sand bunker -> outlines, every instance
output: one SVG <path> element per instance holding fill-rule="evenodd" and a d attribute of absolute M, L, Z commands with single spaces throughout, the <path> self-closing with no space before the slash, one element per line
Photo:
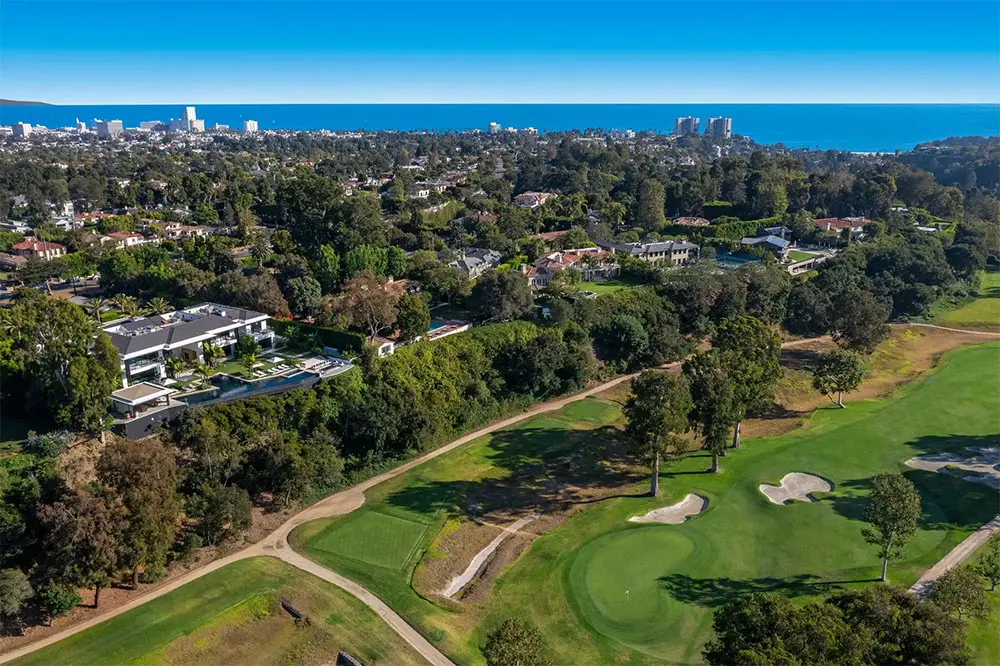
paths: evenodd
<path fill-rule="evenodd" d="M 969 447 L 965 450 L 975 452 L 970 456 L 964 456 L 957 453 L 938 453 L 921 456 L 907 460 L 905 464 L 910 467 L 931 472 L 950 473 L 949 468 L 957 469 L 971 473 L 960 477 L 964 480 L 984 484 L 1000 491 L 1000 447 Z"/>
<path fill-rule="evenodd" d="M 652 510 L 644 515 L 630 517 L 629 522 L 648 523 L 680 524 L 686 521 L 689 517 L 694 516 L 704 511 L 708 503 L 705 498 L 695 494 L 688 494 L 685 498 L 676 504 Z"/>
<path fill-rule="evenodd" d="M 505 529 L 484 548 L 474 556 L 465 571 L 453 578 L 441 593 L 445 597 L 450 599 L 455 597 L 476 575 L 486 562 L 489 557 L 501 544 L 507 538 L 528 524 L 539 518 L 539 514 L 533 514 L 518 520 Z"/>
<path fill-rule="evenodd" d="M 759 489 L 772 503 L 784 505 L 793 500 L 808 502 L 816 501 L 810 494 L 816 492 L 830 492 L 833 488 L 831 483 L 815 475 L 797 472 L 784 475 L 779 486 L 764 484 L 759 485 Z"/>

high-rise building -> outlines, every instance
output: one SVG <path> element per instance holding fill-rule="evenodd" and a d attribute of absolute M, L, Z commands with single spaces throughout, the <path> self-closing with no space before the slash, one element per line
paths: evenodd
<path fill-rule="evenodd" d="M 32 132 L 31 124 L 20 122 L 12 124 L 13 137 L 18 138 L 28 138 Z"/>
<path fill-rule="evenodd" d="M 714 118 L 709 118 L 706 124 L 705 134 L 710 136 L 728 139 L 731 138 L 732 118 L 716 117 Z"/>
<path fill-rule="evenodd" d="M 161 130 L 166 126 L 163 122 L 158 120 L 152 121 L 140 121 L 139 128 L 145 130 Z"/>
<path fill-rule="evenodd" d="M 81 121 L 77 117 L 75 124 L 76 130 L 79 132 L 83 132 L 87 130 L 85 122 Z"/>
<path fill-rule="evenodd" d="M 196 118 L 189 121 L 189 130 L 193 132 L 205 132 L 205 123 L 204 119 L 198 119 Z"/>
<path fill-rule="evenodd" d="M 490 122 L 487 130 L 488 134 L 497 134 L 501 132 L 503 128 L 501 124 L 494 122 Z"/>
<path fill-rule="evenodd" d="M 675 120 L 673 135 L 677 136 L 696 135 L 699 134 L 700 118 L 692 117 L 682 117 Z"/>
<path fill-rule="evenodd" d="M 227 131 L 230 129 L 228 125 L 218 123 L 214 123 L 213 130 L 217 132 L 223 131 Z"/>
<path fill-rule="evenodd" d="M 124 132 L 123 122 L 120 120 L 109 120 L 105 121 L 99 120 L 95 123 L 95 127 L 99 135 L 110 137 L 116 137 L 120 135 Z"/>
<path fill-rule="evenodd" d="M 258 122 L 255 120 L 245 120 L 243 124 L 243 133 L 254 133 L 258 132 Z"/>
<path fill-rule="evenodd" d="M 182 119 L 189 130 L 193 124 L 197 119 L 196 114 L 196 110 L 194 106 L 188 106 L 183 109 Z"/>

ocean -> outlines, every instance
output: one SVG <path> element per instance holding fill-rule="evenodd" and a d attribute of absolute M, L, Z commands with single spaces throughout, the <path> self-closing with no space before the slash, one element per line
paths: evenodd
<path fill-rule="evenodd" d="M 675 117 L 690 116 L 700 117 L 702 130 L 708 117 L 721 116 L 732 117 L 733 132 L 747 136 L 763 144 L 781 143 L 789 147 L 831 149 L 865 152 L 905 151 L 919 143 L 954 136 L 1000 136 L 1000 105 L 992 104 L 604 104 L 515 104 L 509 105 L 487 104 L 397 105 L 388 104 L 258 105 L 248 104 L 196 105 L 198 117 L 205 119 L 207 128 L 218 122 L 239 129 L 245 119 L 257 119 L 260 129 L 450 131 L 484 128 L 491 122 L 518 128 L 535 127 L 541 132 L 591 128 L 671 131 Z M 72 125 L 77 118 L 91 124 L 95 118 L 122 120 L 126 127 L 137 127 L 140 121 L 153 120 L 167 121 L 181 115 L 180 105 L 98 105 L 92 106 L 32 105 L 28 106 L 0 106 L 0 124 L 27 122 L 52 128 Z"/>

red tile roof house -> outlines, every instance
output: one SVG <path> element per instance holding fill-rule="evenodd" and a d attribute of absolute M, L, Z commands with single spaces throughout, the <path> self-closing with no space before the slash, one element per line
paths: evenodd
<path fill-rule="evenodd" d="M 847 217 L 845 218 L 819 218 L 815 220 L 816 225 L 821 229 L 827 232 L 841 233 L 845 229 L 850 229 L 853 236 L 862 233 L 864 225 L 872 221 L 865 217 Z"/>
<path fill-rule="evenodd" d="M 613 258 L 613 253 L 597 248 L 579 248 L 558 252 L 554 252 L 539 259 L 535 262 L 534 266 L 525 270 L 525 274 L 532 286 L 538 289 L 545 288 L 560 270 L 572 267 L 580 271 L 582 281 L 603 281 L 617 276 L 621 268 Z"/>
<path fill-rule="evenodd" d="M 107 234 L 119 248 L 131 247 L 145 243 L 146 239 L 140 234 L 133 232 L 111 232 Z"/>
<path fill-rule="evenodd" d="M 34 240 L 36 239 L 24 239 L 12 247 L 15 254 L 21 256 L 29 258 L 36 258 L 48 260 L 66 255 L 66 250 L 63 245 L 56 243 Z"/>

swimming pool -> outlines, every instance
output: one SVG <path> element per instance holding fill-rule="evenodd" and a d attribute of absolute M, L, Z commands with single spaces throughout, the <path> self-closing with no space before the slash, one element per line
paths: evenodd
<path fill-rule="evenodd" d="M 211 389 L 200 391 L 189 396 L 180 396 L 175 399 L 190 405 L 223 399 L 229 399 L 252 394 L 271 389 L 283 387 L 292 388 L 318 376 L 314 372 L 300 371 L 290 375 L 272 377 L 250 382 L 227 375 L 215 375 L 209 380 L 216 386 Z"/>
<path fill-rule="evenodd" d="M 449 322 L 444 320 L 436 319 L 431 319 L 429 326 L 429 331 L 427 332 L 432 332 L 449 324 Z"/>

